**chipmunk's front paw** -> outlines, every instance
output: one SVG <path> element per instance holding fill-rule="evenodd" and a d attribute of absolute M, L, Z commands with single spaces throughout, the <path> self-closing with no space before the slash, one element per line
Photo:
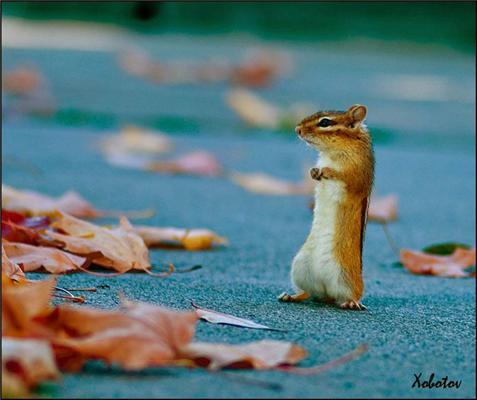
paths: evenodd
<path fill-rule="evenodd" d="M 310 169 L 310 175 L 313 180 L 315 180 L 319 181 L 321 179 L 322 175 L 320 168 L 314 167 Z"/>
<path fill-rule="evenodd" d="M 350 309 L 352 310 L 363 311 L 368 309 L 362 304 L 357 301 L 353 300 L 350 300 L 345 302 L 340 305 L 340 308 L 345 309 Z"/>
<path fill-rule="evenodd" d="M 332 169 L 327 167 L 321 168 L 314 167 L 310 169 L 310 175 L 312 179 L 319 181 L 322 179 L 334 179 L 336 176 L 336 172 Z"/>
<path fill-rule="evenodd" d="M 282 302 L 300 302 L 305 300 L 309 298 L 311 296 L 310 295 L 304 292 L 292 295 L 287 294 L 289 293 L 284 292 L 278 296 L 278 300 Z"/>

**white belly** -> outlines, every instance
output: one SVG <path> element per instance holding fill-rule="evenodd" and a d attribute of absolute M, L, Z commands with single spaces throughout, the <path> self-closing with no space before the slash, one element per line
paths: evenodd
<path fill-rule="evenodd" d="M 297 287 L 315 297 L 322 298 L 329 298 L 339 301 L 344 301 L 350 298 L 351 292 L 343 279 L 341 267 L 334 256 L 336 217 L 338 210 L 338 205 L 343 199 L 345 187 L 343 183 L 331 180 L 322 180 L 316 184 L 315 195 L 315 206 L 313 223 L 309 237 L 293 261 L 292 268 L 292 280 Z M 321 161 L 318 166 L 323 167 Z"/>

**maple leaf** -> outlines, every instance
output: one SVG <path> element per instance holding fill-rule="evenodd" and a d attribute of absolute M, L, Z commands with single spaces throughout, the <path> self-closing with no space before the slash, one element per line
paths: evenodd
<path fill-rule="evenodd" d="M 218 176 L 222 171 L 222 167 L 214 155 L 206 151 L 193 151 L 175 159 L 151 162 L 146 165 L 146 169 L 152 171 L 173 174 L 186 174 L 208 176 Z"/>
<path fill-rule="evenodd" d="M 2 240 L 2 278 L 4 275 L 8 278 L 16 282 L 20 282 L 26 279 L 24 273 L 20 267 L 15 262 L 10 259 L 5 251 L 4 247 L 4 243 Z"/>
<path fill-rule="evenodd" d="M 166 227 L 165 228 L 145 226 L 139 226 L 135 225 L 133 229 L 144 241 L 148 247 L 173 247 L 177 246 L 182 247 L 187 250 L 204 250 L 209 249 L 215 245 L 223 245 L 227 244 L 227 240 L 214 232 L 206 229 L 185 229 Z"/>
<path fill-rule="evenodd" d="M 59 305 L 58 323 L 65 331 L 69 333 L 67 337 L 58 337 L 54 339 L 54 345 L 74 352 L 80 360 L 87 359 L 100 359 L 110 363 L 116 363 L 125 369 L 132 370 L 142 369 L 147 367 L 171 364 L 176 359 L 179 349 L 190 341 L 194 334 L 197 317 L 194 312 L 180 312 L 145 303 L 125 301 L 124 306 L 124 311 L 108 311 L 82 307 L 80 308 L 67 305 Z M 69 363 L 73 356 L 69 355 Z"/>
<path fill-rule="evenodd" d="M 415 274 L 432 275 L 447 277 L 452 277 L 456 278 L 463 277 L 475 276 L 475 273 L 471 273 L 465 270 L 469 267 L 475 266 L 476 260 L 476 248 L 468 249 L 456 248 L 452 254 L 447 256 L 429 254 L 424 252 L 406 249 L 400 250 L 400 260 L 406 269 Z"/>
<path fill-rule="evenodd" d="M 34 386 L 43 380 L 57 379 L 60 375 L 56 365 L 53 352 L 49 343 L 44 340 L 22 339 L 18 339 L 2 337 L 2 397 L 12 398 L 13 397 L 26 397 Z"/>
<path fill-rule="evenodd" d="M 225 368 L 240 368 L 269 369 L 277 366 L 284 365 L 295 364 L 305 357 L 307 353 L 303 348 L 297 345 L 287 342 L 272 340 L 264 340 L 250 343 L 237 345 L 222 344 L 199 342 L 190 343 L 187 347 L 183 348 L 181 355 L 186 359 L 194 360 L 196 364 L 213 370 Z"/>
<path fill-rule="evenodd" d="M 108 229 L 79 219 L 65 213 L 59 212 L 58 216 L 50 226 L 65 233 L 52 231 L 48 231 L 46 235 L 56 241 L 64 244 L 64 249 L 73 253 L 80 255 L 87 255 L 93 253 L 100 252 L 102 256 L 95 258 L 93 263 L 106 267 L 112 268 L 120 272 L 125 272 L 132 269 L 145 270 L 150 268 L 148 249 L 141 238 L 135 233 L 133 228 L 126 217 L 121 217 L 119 226 L 113 229 Z"/>
<path fill-rule="evenodd" d="M 10 211 L 15 211 L 30 216 L 53 215 L 57 210 L 65 212 L 78 217 L 95 217 L 102 214 L 97 210 L 88 202 L 72 190 L 57 198 L 50 197 L 34 191 L 26 190 L 18 190 L 6 185 L 2 185 L 2 207 Z"/>
<path fill-rule="evenodd" d="M 76 270 L 80 267 L 86 269 L 90 261 L 89 259 L 70 254 L 55 248 L 34 246 L 22 243 L 14 243 L 6 241 L 2 241 L 2 248 L 11 261 L 22 266 L 22 269 L 26 272 L 34 271 L 43 267 L 49 272 L 56 274 L 63 273 Z"/>

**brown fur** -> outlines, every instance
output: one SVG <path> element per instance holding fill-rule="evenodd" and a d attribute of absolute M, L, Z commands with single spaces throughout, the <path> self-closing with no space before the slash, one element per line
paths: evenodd
<path fill-rule="evenodd" d="M 355 105 L 345 112 L 326 111 L 317 113 L 304 119 L 297 127 L 299 136 L 340 165 L 340 171 L 324 168 L 323 175 L 329 179 L 337 179 L 345 183 L 346 189 L 343 201 L 338 205 L 337 222 L 335 237 L 334 255 L 343 269 L 343 274 L 351 289 L 353 300 L 359 300 L 363 293 L 364 288 L 362 276 L 362 253 L 368 205 L 373 183 L 374 173 L 374 157 L 371 138 L 368 132 L 361 124 L 366 114 L 366 107 Z M 327 128 L 322 128 L 317 125 L 322 117 L 328 117 L 333 120 L 333 125 Z"/>

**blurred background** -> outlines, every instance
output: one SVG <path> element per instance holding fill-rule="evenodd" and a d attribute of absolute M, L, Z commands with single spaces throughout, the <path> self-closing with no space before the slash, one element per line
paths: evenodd
<path fill-rule="evenodd" d="M 421 146 L 473 148 L 475 133 L 475 2 L 366 2 L 274 3 L 98 2 L 2 2 L 3 74 L 22 67 L 35 72 L 42 81 L 42 88 L 33 90 L 20 103 L 15 95 L 15 82 L 3 86 L 5 117 L 24 115 L 50 123 L 112 128 L 128 124 L 137 124 L 179 133 L 235 134 L 260 129 L 293 133 L 292 127 L 303 115 L 321 108 L 343 109 L 353 103 L 364 103 L 370 108 L 369 119 L 377 141 Z M 262 100 L 282 108 L 277 116 L 265 116 L 269 110 L 248 110 L 256 108 L 252 100 Z M 245 87 L 256 98 L 231 96 L 230 90 Z"/>

